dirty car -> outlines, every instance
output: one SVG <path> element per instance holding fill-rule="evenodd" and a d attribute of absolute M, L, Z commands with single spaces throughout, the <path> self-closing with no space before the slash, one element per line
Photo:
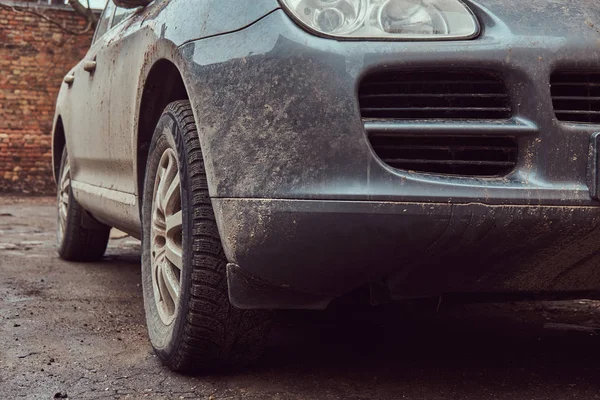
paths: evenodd
<path fill-rule="evenodd" d="M 142 239 L 142 279 L 149 338 L 162 362 L 177 371 L 205 371 L 247 364 L 259 357 L 268 337 L 272 309 L 325 309 L 336 299 L 363 288 L 370 288 L 372 304 L 456 294 L 492 295 L 504 299 L 526 296 L 573 298 L 599 296 L 600 270 L 597 266 L 600 241 L 600 182 L 598 153 L 600 128 L 600 6 L 588 0 L 263 0 L 110 0 L 99 22 L 93 42 L 85 58 L 66 75 L 58 97 L 53 134 L 53 161 L 58 190 L 58 247 L 62 259 L 93 262 L 104 255 L 111 226 Z"/>

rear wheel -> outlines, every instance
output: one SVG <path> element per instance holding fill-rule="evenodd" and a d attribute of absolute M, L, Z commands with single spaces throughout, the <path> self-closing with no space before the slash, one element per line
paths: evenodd
<path fill-rule="evenodd" d="M 145 309 L 150 340 L 159 358 L 171 369 L 184 372 L 209 372 L 219 368 L 240 366 L 253 361 L 260 355 L 266 342 L 270 324 L 270 313 L 263 311 L 246 311 L 235 308 L 229 302 L 226 275 L 227 260 L 222 247 L 208 190 L 208 185 L 198 135 L 189 101 L 177 101 L 167 106 L 155 130 L 151 144 L 146 170 L 143 199 L 143 244 L 142 275 Z"/>
<path fill-rule="evenodd" d="M 70 261 L 95 261 L 100 259 L 105 253 L 109 239 L 110 227 L 95 221 L 76 201 L 71 190 L 71 170 L 66 147 L 62 154 L 60 171 L 58 176 L 57 199 L 58 210 L 57 237 L 58 253 L 61 258 Z"/>

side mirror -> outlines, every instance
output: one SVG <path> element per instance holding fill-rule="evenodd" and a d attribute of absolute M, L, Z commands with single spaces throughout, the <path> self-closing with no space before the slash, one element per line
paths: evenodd
<path fill-rule="evenodd" d="M 152 2 L 152 0 L 113 0 L 114 2 L 118 7 L 130 9 L 132 8 L 143 7 L 147 6 L 148 4 Z"/>

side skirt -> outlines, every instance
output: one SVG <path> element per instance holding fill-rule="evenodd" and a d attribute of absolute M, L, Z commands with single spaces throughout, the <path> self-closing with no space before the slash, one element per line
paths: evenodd
<path fill-rule="evenodd" d="M 125 232 L 136 238 L 141 238 L 141 223 L 139 215 L 138 204 L 139 199 L 135 195 L 105 188 L 77 181 L 72 181 L 72 187 L 75 197 L 81 206 L 100 222 L 116 228 Z"/>

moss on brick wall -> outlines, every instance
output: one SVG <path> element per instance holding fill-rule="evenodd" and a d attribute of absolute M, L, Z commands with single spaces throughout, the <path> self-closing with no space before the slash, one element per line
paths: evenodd
<path fill-rule="evenodd" d="M 51 23 L 33 15 L 0 7 L 0 192 L 12 192 L 50 194 L 54 192 L 51 164 L 51 132 L 56 97 L 64 75 L 84 56 L 91 41 L 92 31 L 84 35 L 71 35 Z M 69 9 L 44 9 L 44 13 L 54 20 L 65 24 L 69 29 L 79 30 L 85 27 L 85 21 Z"/>

